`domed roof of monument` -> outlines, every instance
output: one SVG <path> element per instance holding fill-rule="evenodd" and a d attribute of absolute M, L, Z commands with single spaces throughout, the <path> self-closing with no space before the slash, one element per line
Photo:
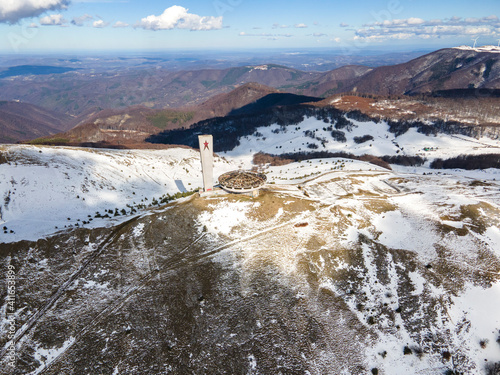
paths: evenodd
<path fill-rule="evenodd" d="M 261 188 L 265 183 L 267 179 L 264 174 L 251 171 L 237 170 L 224 173 L 219 178 L 219 183 L 223 189 L 234 192 L 243 192 L 252 191 Z"/>

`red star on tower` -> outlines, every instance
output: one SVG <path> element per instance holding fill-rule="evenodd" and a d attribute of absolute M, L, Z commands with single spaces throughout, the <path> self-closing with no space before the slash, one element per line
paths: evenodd
<path fill-rule="evenodd" d="M 209 144 L 208 141 L 205 141 L 204 144 L 204 150 L 206 149 L 210 149 L 208 147 Z"/>

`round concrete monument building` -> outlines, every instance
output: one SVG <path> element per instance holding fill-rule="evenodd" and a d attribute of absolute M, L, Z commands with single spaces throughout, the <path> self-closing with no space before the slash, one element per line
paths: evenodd
<path fill-rule="evenodd" d="M 251 171 L 239 170 L 227 172 L 219 176 L 219 184 L 221 188 L 227 191 L 234 193 L 246 193 L 257 192 L 266 182 L 266 178 L 265 174 L 255 172 Z"/>

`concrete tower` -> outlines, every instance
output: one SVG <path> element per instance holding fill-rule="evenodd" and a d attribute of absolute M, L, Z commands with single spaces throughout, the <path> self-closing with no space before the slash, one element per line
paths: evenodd
<path fill-rule="evenodd" d="M 200 150 L 202 167 L 203 179 L 203 192 L 213 192 L 213 139 L 212 135 L 199 135 L 199 146 Z"/>

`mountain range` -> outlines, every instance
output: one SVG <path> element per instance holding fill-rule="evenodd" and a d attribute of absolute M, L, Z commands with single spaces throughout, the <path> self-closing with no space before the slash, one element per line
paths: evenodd
<path fill-rule="evenodd" d="M 0 101 L 0 143 L 11 143 L 24 140 L 29 140 L 57 133 L 68 130 L 75 125 L 71 116 L 61 113 L 45 109 L 31 104 L 18 102 Z"/>
<path fill-rule="evenodd" d="M 60 112 L 64 125 L 61 130 L 57 122 L 51 126 L 57 129 L 48 129 L 40 110 L 32 116 L 40 121 L 31 123 L 30 128 L 37 129 L 23 137 L 6 130 L 1 142 L 11 142 L 35 138 L 76 127 L 68 133 L 57 135 L 58 140 L 69 142 L 141 143 L 150 135 L 166 130 L 189 126 L 209 118 L 260 111 L 265 107 L 289 105 L 323 100 L 322 105 L 330 105 L 337 94 L 354 93 L 358 95 L 367 95 L 399 97 L 403 95 L 456 96 L 457 90 L 468 96 L 486 98 L 500 88 L 500 49 L 495 47 L 474 49 L 462 47 L 442 49 L 401 64 L 373 68 L 365 66 L 350 65 L 326 72 L 307 72 L 274 64 L 216 69 L 206 69 L 172 72 L 159 69 L 147 69 L 109 73 L 86 74 L 78 71 L 54 74 L 13 77 L 1 80 L 3 99 L 20 100 L 18 114 L 30 112 L 20 107 L 23 103 L 31 103 L 46 109 L 53 115 Z"/>
<path fill-rule="evenodd" d="M 357 81 L 351 82 L 347 89 L 358 92 L 384 95 L 395 94 L 393 95 L 409 94 L 430 93 L 438 91 L 460 89 L 500 88 L 500 49 L 482 50 L 478 51 L 467 48 L 453 48 L 440 50 L 423 56 L 405 63 L 392 66 L 381 67 L 371 70 L 361 77 Z"/>

